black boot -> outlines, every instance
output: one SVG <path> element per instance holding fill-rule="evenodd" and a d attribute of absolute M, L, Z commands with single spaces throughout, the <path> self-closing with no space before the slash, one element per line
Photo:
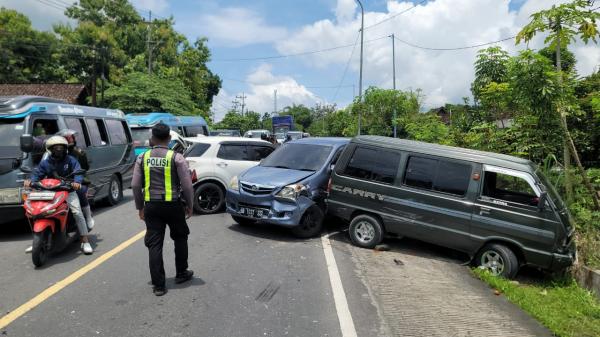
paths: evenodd
<path fill-rule="evenodd" d="M 193 276 L 194 272 L 191 270 L 187 270 L 184 272 L 180 273 L 176 275 L 175 279 L 175 283 L 178 284 L 191 280 Z"/>

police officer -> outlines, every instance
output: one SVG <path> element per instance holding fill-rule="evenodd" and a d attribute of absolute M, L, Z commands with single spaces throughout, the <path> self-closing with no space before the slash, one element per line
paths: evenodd
<path fill-rule="evenodd" d="M 167 148 L 171 138 L 167 124 L 160 123 L 152 128 L 152 137 L 150 141 L 153 147 L 138 157 L 135 165 L 132 186 L 137 211 L 138 210 L 140 219 L 145 221 L 147 229 L 145 237 L 145 244 L 149 251 L 149 263 L 154 295 L 163 296 L 167 291 L 165 285 L 165 275 L 162 252 L 166 226 L 169 225 L 170 235 L 175 245 L 175 256 L 176 272 L 175 283 L 182 283 L 192 279 L 193 271 L 188 269 L 188 250 L 187 241 L 189 230 L 186 221 L 192 214 L 193 189 L 187 163 L 182 155 Z"/>

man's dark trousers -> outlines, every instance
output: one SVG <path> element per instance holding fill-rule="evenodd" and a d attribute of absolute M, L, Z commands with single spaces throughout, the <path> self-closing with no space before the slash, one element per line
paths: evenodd
<path fill-rule="evenodd" d="M 159 287 L 165 287 L 165 275 L 162 251 L 166 226 L 169 225 L 170 235 L 174 242 L 175 248 L 175 256 L 176 274 L 184 273 L 188 267 L 188 250 L 187 239 L 190 232 L 186 222 L 184 209 L 182 203 L 177 201 L 173 202 L 156 202 L 150 201 L 145 204 L 144 209 L 144 214 L 147 231 L 145 237 L 145 244 L 149 251 L 149 266 L 153 285 Z"/>

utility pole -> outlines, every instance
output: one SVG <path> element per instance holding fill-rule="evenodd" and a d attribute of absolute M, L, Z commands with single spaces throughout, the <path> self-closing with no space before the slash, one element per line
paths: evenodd
<path fill-rule="evenodd" d="M 241 99 L 241 115 L 243 116 L 244 114 L 245 100 L 247 97 L 243 92 L 241 96 L 236 96 L 236 99 Z"/>
<path fill-rule="evenodd" d="M 148 60 L 148 73 L 152 75 L 152 61 L 151 32 L 152 18 L 151 11 L 149 11 L 149 18 L 147 30 L 147 40 Z"/>
<path fill-rule="evenodd" d="M 356 0 L 360 6 L 361 8 L 361 37 L 360 60 L 360 64 L 359 87 L 359 103 L 362 103 L 362 87 L 363 65 L 363 55 L 364 33 L 364 9 L 362 4 L 360 0 Z M 359 107 L 358 116 L 358 135 L 362 134 L 361 133 L 361 110 Z"/>
<path fill-rule="evenodd" d="M 395 57 L 395 36 L 394 34 L 390 35 L 390 36 L 392 40 L 392 54 L 393 76 L 393 82 L 394 98 L 396 95 L 396 78 Z M 397 136 L 397 110 L 395 102 L 394 101 L 393 108 L 393 133 L 395 139 Z"/>
<path fill-rule="evenodd" d="M 233 106 L 232 107 L 233 111 L 237 113 L 237 109 L 239 104 L 239 102 L 237 99 L 232 101 Z"/>
<path fill-rule="evenodd" d="M 278 115 L 277 106 L 277 89 L 274 89 L 274 115 Z"/>

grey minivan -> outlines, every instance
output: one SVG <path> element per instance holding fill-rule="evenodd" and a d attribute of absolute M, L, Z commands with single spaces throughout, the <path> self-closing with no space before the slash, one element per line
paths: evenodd
<path fill-rule="evenodd" d="M 513 278 L 523 264 L 550 270 L 561 270 L 571 265 L 575 259 L 574 229 L 567 209 L 551 183 L 532 162 L 512 156 L 378 136 L 360 136 L 353 139 L 343 152 L 332 174 L 327 202 L 329 213 L 348 221 L 351 240 L 357 246 L 371 248 L 380 243 L 385 235 L 409 237 L 466 252 L 475 264 L 490 270 L 494 274 Z"/>

